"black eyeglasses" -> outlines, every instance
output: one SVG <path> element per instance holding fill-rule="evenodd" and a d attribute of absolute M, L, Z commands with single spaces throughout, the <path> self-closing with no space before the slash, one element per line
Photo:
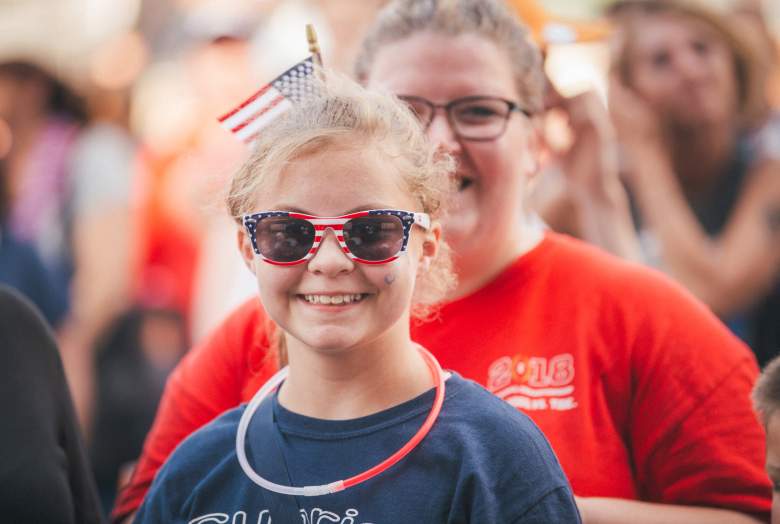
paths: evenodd
<path fill-rule="evenodd" d="M 488 141 L 497 139 L 506 131 L 508 120 L 513 112 L 518 112 L 530 117 L 532 112 L 522 108 L 515 102 L 498 97 L 486 96 L 470 96 L 452 100 L 445 104 L 436 104 L 422 97 L 399 95 L 399 99 L 407 103 L 427 130 L 433 121 L 437 109 L 441 108 L 445 110 L 449 122 L 456 135 L 462 139 L 474 141 Z"/>

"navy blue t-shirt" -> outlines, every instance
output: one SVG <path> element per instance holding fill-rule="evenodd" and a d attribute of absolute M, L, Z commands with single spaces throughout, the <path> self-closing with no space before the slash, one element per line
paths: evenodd
<path fill-rule="evenodd" d="M 455 374 L 447 380 L 445 399 L 441 413 L 427 437 L 398 464 L 374 478 L 338 493 L 314 497 L 293 497 L 270 492 L 252 482 L 241 469 L 235 454 L 236 430 L 245 405 L 229 411 L 182 442 L 158 474 L 136 519 L 135 523 L 249 524 L 400 523 L 580 523 L 571 489 L 546 438 L 528 417 L 492 395 L 480 386 Z M 248 459 L 257 473 L 267 479 L 285 485 L 318 485 L 353 476 L 381 462 L 405 444 L 419 428 L 432 406 L 434 389 L 418 397 L 379 413 L 357 419 L 336 421 L 310 418 L 285 410 L 274 395 L 260 406 L 251 421 L 246 439 Z"/>

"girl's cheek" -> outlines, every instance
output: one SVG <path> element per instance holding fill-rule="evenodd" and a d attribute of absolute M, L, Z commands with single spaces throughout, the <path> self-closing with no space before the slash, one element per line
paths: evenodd
<path fill-rule="evenodd" d="M 384 281 L 387 286 L 390 286 L 395 282 L 396 278 L 394 271 L 389 273 L 385 274 L 384 279 Z"/>

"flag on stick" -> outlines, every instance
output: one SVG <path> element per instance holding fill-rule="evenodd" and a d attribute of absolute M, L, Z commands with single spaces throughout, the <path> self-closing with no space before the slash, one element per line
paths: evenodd
<path fill-rule="evenodd" d="M 259 90 L 254 94 L 231 111 L 219 118 L 221 126 L 231 132 L 240 140 L 247 144 L 251 143 L 268 124 L 292 107 L 293 103 L 298 103 L 315 94 L 314 77 L 314 57 L 310 56 L 289 69 Z"/>

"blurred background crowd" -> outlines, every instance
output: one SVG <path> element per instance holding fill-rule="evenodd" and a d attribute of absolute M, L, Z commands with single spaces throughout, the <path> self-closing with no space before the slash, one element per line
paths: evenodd
<path fill-rule="evenodd" d="M 186 351 L 256 289 L 236 250 L 234 228 L 222 205 L 225 179 L 246 153 L 246 148 L 218 126 L 216 118 L 307 54 L 304 23 L 316 25 L 326 65 L 349 73 L 362 32 L 384 1 L 380 0 L 5 0 L 0 3 L 0 282 L 15 287 L 37 306 L 54 329 L 105 509 L 110 509 L 117 486 L 140 450 L 168 373 Z M 509 0 L 544 50 L 549 81 L 546 112 L 538 118 L 545 153 L 530 206 L 549 227 L 580 237 L 616 254 L 666 271 L 716 312 L 753 349 L 762 364 L 780 349 L 780 2 L 753 0 L 701 0 L 705 7 L 652 8 L 598 0 Z"/>

